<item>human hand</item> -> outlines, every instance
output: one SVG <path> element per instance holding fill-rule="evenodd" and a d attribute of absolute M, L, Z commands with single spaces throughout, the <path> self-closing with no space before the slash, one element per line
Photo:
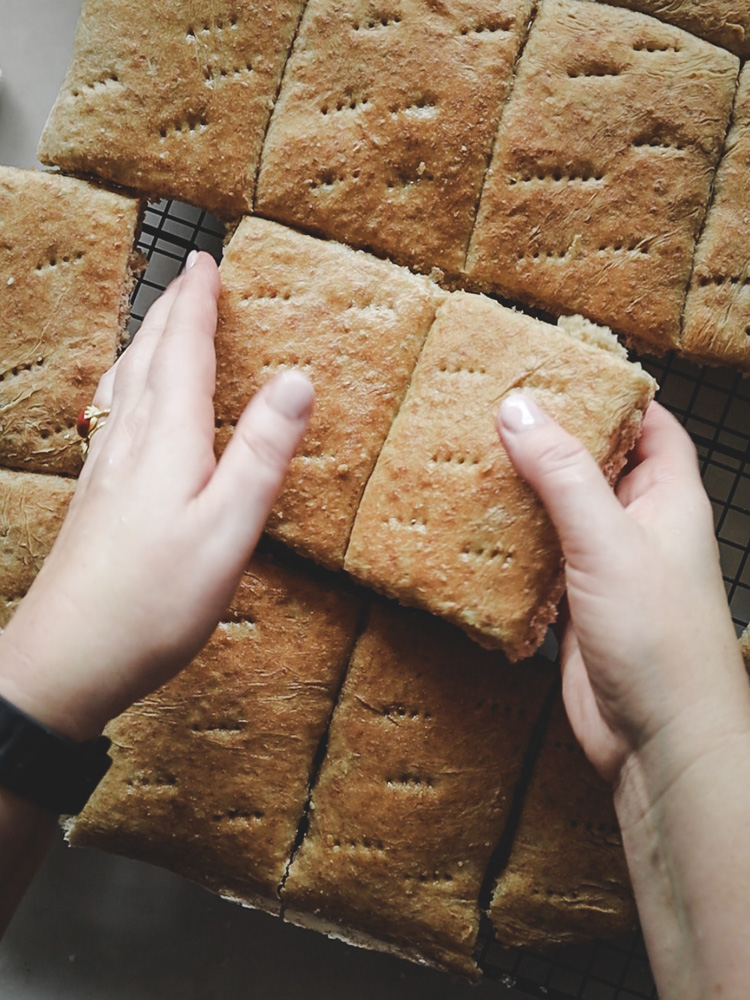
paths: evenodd
<path fill-rule="evenodd" d="M 605 778 L 617 783 L 627 762 L 656 747 L 660 766 L 652 792 L 655 796 L 719 734 L 748 725 L 748 690 L 721 575 L 710 504 L 701 484 L 694 447 L 685 431 L 665 409 L 653 402 L 645 415 L 642 435 L 614 494 L 590 454 L 525 395 L 506 398 L 498 416 L 498 428 L 512 463 L 542 499 L 559 535 L 564 554 L 569 618 L 561 643 L 564 698 L 571 725 L 589 759 Z"/>
<path fill-rule="evenodd" d="M 221 278 L 211 256 L 199 253 L 150 310 L 133 342 L 101 381 L 92 404 L 112 412 L 95 434 L 68 514 L 54 548 L 0 640 L 0 695 L 52 729 L 77 740 L 96 736 L 108 720 L 188 663 L 204 644 L 228 604 L 257 541 L 309 417 L 313 400 L 312 386 L 300 373 L 286 373 L 264 387 L 246 408 L 219 463 L 215 460 L 213 397 L 215 377 L 214 337 Z"/>

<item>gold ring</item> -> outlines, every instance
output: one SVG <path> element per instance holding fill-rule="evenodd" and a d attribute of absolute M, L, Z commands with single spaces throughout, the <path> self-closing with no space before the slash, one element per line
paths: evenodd
<path fill-rule="evenodd" d="M 100 409 L 92 405 L 89 405 L 81 409 L 77 417 L 76 424 L 76 430 L 82 439 L 81 446 L 82 454 L 84 461 L 87 455 L 91 439 L 96 430 L 102 426 L 110 413 L 110 409 Z"/>

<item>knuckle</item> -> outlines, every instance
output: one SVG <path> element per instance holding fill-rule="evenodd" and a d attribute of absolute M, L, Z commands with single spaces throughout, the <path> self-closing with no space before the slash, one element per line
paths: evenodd
<path fill-rule="evenodd" d="M 244 448 L 261 468 L 280 475 L 285 471 L 289 461 L 289 457 L 274 438 L 267 434 L 260 432 L 256 429 L 240 427 L 236 431 Z"/>
<path fill-rule="evenodd" d="M 541 441 L 536 456 L 538 464 L 546 475 L 558 478 L 564 478 L 571 474 L 579 475 L 587 465 L 591 457 L 583 445 L 575 438 L 566 434 L 564 436 L 556 434 Z"/>

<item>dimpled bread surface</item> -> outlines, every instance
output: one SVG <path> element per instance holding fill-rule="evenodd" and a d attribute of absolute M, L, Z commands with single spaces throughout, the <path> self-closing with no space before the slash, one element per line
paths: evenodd
<path fill-rule="evenodd" d="M 586 446 L 612 481 L 640 431 L 642 414 L 653 395 L 655 382 L 639 366 L 630 364 L 614 338 L 584 322 L 568 323 L 570 333 L 506 308 L 485 297 L 455 292 L 439 309 L 402 406 L 384 446 L 357 512 L 344 567 L 359 579 L 405 604 L 424 608 L 457 624 L 483 645 L 502 648 L 513 661 L 531 654 L 541 643 L 563 591 L 562 556 L 553 527 L 531 488 L 514 472 L 496 431 L 495 414 L 503 397 L 522 388 Z"/>
<path fill-rule="evenodd" d="M 678 345 L 681 318 L 696 239 L 705 213 L 731 110 L 739 66 L 738 58 L 678 29 L 633 12 L 580 0 L 543 0 L 518 67 L 514 88 L 502 119 L 467 261 L 467 272 L 474 286 L 558 312 L 579 312 L 659 354 Z"/>
<path fill-rule="evenodd" d="M 0 628 L 4 628 L 21 600 L 27 592 L 49 552 L 60 529 L 75 488 L 75 481 L 62 477 L 29 473 L 0 469 Z"/>
<path fill-rule="evenodd" d="M 453 275 L 461 270 L 492 143 L 533 6 L 531 0 L 458 0 L 450 5 L 410 0 L 342 0 L 309 0 L 263 149 L 256 204 L 259 213 L 372 251 L 425 272 L 436 266 Z"/>
<path fill-rule="evenodd" d="M 266 526 L 270 534 L 332 568 L 340 568 L 359 501 L 378 454 L 401 403 L 420 350 L 444 294 L 436 285 L 399 267 L 335 243 L 318 240 L 256 218 L 246 218 L 235 232 L 221 266 L 222 284 L 217 341 L 218 368 L 215 401 L 218 451 L 225 447 L 242 410 L 257 389 L 280 371 L 293 367 L 311 376 L 317 395 L 311 423 L 286 476 L 285 484 Z"/>
<path fill-rule="evenodd" d="M 38 155 L 42 161 L 70 172 L 91 174 L 160 197 L 173 197 L 203 206 L 226 218 L 250 210 L 262 143 L 286 59 L 303 7 L 303 0 L 231 0 L 160 0 L 85 0 L 79 21 L 71 64 L 42 136 Z"/>
<path fill-rule="evenodd" d="M 722 161 L 715 182 L 714 196 L 697 250 L 695 264 L 685 310 L 681 348 L 683 353 L 699 362 L 732 364 L 750 373 L 750 66 L 742 70 L 735 102 L 733 119 Z"/>
<path fill-rule="evenodd" d="M 635 928 L 637 916 L 610 787 L 597 774 L 581 750 L 568 723 L 562 700 L 558 695 L 527 791 L 509 859 L 495 886 L 489 912 L 497 938 L 507 946 L 525 945 L 539 948 L 566 945 L 590 939 L 594 928 L 597 936 L 613 937 Z"/>
<path fill-rule="evenodd" d="M 140 202 L 73 178 L 0 166 L 0 465 L 29 471 L 76 475 L 81 467 L 80 439 L 75 431 L 76 416 L 81 407 L 90 403 L 101 375 L 113 364 L 128 314 L 128 296 L 133 286 L 134 244 L 140 226 Z"/>
<path fill-rule="evenodd" d="M 636 10 L 673 24 L 709 41 L 726 48 L 740 56 L 750 56 L 750 7 L 745 0 L 602 0 L 607 3 Z"/>
<path fill-rule="evenodd" d="M 514 669 L 498 654 L 481 650 L 454 628 L 421 613 L 375 604 L 357 646 L 331 723 L 326 754 L 312 797 L 309 830 L 293 862 L 281 895 L 288 920 L 333 931 L 356 943 L 374 945 L 474 977 L 479 973 L 473 957 L 479 926 L 479 893 L 490 859 L 505 827 L 531 732 L 555 673 L 547 661 L 531 661 Z"/>
<path fill-rule="evenodd" d="M 313 761 L 330 716 L 354 640 L 361 603 L 336 582 L 283 565 L 269 555 L 257 555 L 243 578 L 226 617 L 200 655 L 168 684 L 131 707 L 106 728 L 112 743 L 113 766 L 71 828 L 70 843 L 98 847 L 169 868 L 229 897 L 278 913 L 277 889 L 283 877 L 306 802 Z"/>

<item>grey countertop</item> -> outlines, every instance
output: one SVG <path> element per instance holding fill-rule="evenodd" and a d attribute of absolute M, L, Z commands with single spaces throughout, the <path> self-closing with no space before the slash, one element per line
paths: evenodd
<path fill-rule="evenodd" d="M 59 839 L 0 946 L 0 995 L 5 1000 L 127 1000 L 131 998 L 264 998 L 282 1000 L 352 997 L 362 1000 L 463 1000 L 513 999 L 521 994 L 488 982 L 477 988 L 385 955 L 363 952 L 312 933 L 281 924 L 277 919 L 232 905 L 169 873 L 95 852 L 67 849 Z M 79 0 L 0 0 L 0 164 L 36 167 L 35 147 L 65 72 L 79 9 Z"/>

